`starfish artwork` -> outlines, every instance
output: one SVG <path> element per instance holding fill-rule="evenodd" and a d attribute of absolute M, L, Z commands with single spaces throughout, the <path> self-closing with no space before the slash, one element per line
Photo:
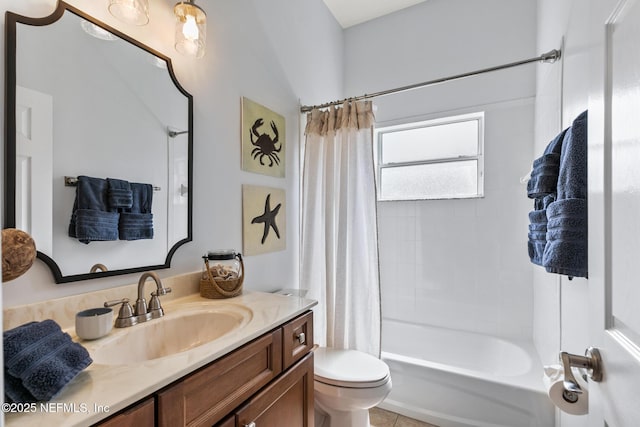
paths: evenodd
<path fill-rule="evenodd" d="M 272 227 L 279 240 L 280 238 L 280 234 L 275 220 L 278 213 L 281 207 L 281 202 L 271 211 L 270 200 L 271 194 L 268 194 L 265 201 L 264 213 L 252 219 L 251 222 L 253 224 L 260 223 L 264 223 L 264 229 L 261 244 L 265 245 L 264 244 L 268 236 L 269 232 Z"/>

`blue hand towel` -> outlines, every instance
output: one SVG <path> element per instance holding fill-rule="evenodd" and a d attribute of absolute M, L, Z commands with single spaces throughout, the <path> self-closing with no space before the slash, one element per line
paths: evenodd
<path fill-rule="evenodd" d="M 92 241 L 107 241 L 118 240 L 118 226 L 120 213 L 116 212 L 109 212 L 87 209 L 77 209 L 72 218 L 74 218 L 75 228 L 72 235 L 70 226 L 70 236 L 75 237 L 81 242 L 87 244 Z"/>
<path fill-rule="evenodd" d="M 88 352 L 79 344 L 72 341 L 68 334 L 64 333 L 53 320 L 46 320 L 42 322 L 31 322 L 3 333 L 4 342 L 5 378 L 5 394 L 12 402 L 29 402 L 38 400 L 47 401 L 54 397 L 75 377 L 92 362 Z"/>
<path fill-rule="evenodd" d="M 547 146 L 542 156 L 533 162 L 533 169 L 530 176 L 530 179 L 527 184 L 527 193 L 529 198 L 536 198 L 557 192 L 557 185 L 559 172 L 559 168 L 561 161 L 560 157 L 566 135 L 568 129 L 565 129 L 554 138 Z"/>
<path fill-rule="evenodd" d="M 120 214 L 119 229 L 119 235 L 121 240 L 153 239 L 154 234 L 153 225 L 152 203 L 153 193 L 153 189 L 150 184 L 134 183 L 130 184 L 133 196 L 133 202 L 131 207 Z"/>
<path fill-rule="evenodd" d="M 9 403 L 30 403 L 38 401 L 23 385 L 21 380 L 12 376 L 4 368 L 4 379 L 5 397 L 5 401 Z"/>
<path fill-rule="evenodd" d="M 75 199 L 68 232 L 70 237 L 74 237 L 85 243 L 95 241 L 118 240 L 118 213 L 109 208 L 107 190 L 108 192 L 108 185 L 107 180 L 85 176 L 78 176 L 78 180 Z"/>
<path fill-rule="evenodd" d="M 547 210 L 549 220 L 547 226 L 546 245 L 543 256 L 543 265 L 548 272 L 563 274 L 573 277 L 588 277 L 588 270 L 587 255 L 588 250 L 587 239 L 588 228 L 587 219 L 587 201 L 583 199 L 566 199 L 554 202 Z"/>
<path fill-rule="evenodd" d="M 129 182 L 124 180 L 109 178 L 107 178 L 108 190 L 108 200 L 109 208 L 113 210 L 124 208 L 131 208 L 133 203 L 133 196 Z"/>
<path fill-rule="evenodd" d="M 529 219 L 530 221 L 528 239 L 528 251 L 531 262 L 542 266 L 544 249 L 545 249 L 546 241 L 547 223 L 546 210 L 534 210 L 529 213 Z"/>
<path fill-rule="evenodd" d="M 575 119 L 566 134 L 562 149 L 558 183 L 557 200 L 550 204 L 547 209 L 547 243 L 543 256 L 543 265 L 548 272 L 563 274 L 573 277 L 588 277 L 588 215 L 587 198 L 588 194 L 587 181 L 587 110 Z"/>
<path fill-rule="evenodd" d="M 567 133 L 562 149 L 558 182 L 557 197 L 558 200 L 576 198 L 587 200 L 587 110 L 578 116 L 573 122 Z"/>

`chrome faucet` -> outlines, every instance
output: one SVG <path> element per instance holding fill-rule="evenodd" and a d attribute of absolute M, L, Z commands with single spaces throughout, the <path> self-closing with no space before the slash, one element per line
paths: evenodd
<path fill-rule="evenodd" d="M 171 292 L 171 288 L 165 288 L 162 284 L 160 277 L 154 272 L 145 272 L 140 278 L 138 284 L 138 294 L 134 311 L 130 306 L 128 297 L 120 300 L 108 301 L 104 303 L 104 307 L 110 307 L 118 304 L 122 304 L 114 326 L 117 328 L 127 327 L 164 316 L 164 312 L 160 302 L 159 296 L 165 295 Z M 156 291 L 151 293 L 151 297 L 148 309 L 143 293 L 145 282 L 151 277 L 155 282 L 157 287 Z"/>

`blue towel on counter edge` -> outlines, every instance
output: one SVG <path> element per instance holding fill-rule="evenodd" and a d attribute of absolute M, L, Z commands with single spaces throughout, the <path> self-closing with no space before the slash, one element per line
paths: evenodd
<path fill-rule="evenodd" d="M 58 324 L 49 319 L 41 322 L 31 322 L 3 332 L 4 350 L 5 395 L 8 401 L 20 403 L 24 402 L 47 401 L 55 396 L 84 369 L 93 362 L 86 349 L 79 344 L 72 341 L 68 334 L 62 332 Z"/>

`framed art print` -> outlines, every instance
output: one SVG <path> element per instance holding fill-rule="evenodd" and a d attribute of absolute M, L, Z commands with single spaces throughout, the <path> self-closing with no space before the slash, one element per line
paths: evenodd
<path fill-rule="evenodd" d="M 285 121 L 284 117 L 265 107 L 243 96 L 242 101 L 242 117 L 241 121 L 242 133 L 241 139 L 242 143 L 242 170 L 278 177 L 285 177 Z"/>
<path fill-rule="evenodd" d="M 243 249 L 244 255 L 256 255 L 271 252 L 280 251 L 286 249 L 286 197 L 284 189 L 247 185 L 242 185 L 243 213 Z"/>

